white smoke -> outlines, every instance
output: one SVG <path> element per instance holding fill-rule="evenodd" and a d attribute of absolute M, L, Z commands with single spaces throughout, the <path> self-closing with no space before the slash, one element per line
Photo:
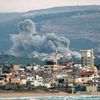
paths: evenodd
<path fill-rule="evenodd" d="M 19 27 L 18 27 L 20 32 L 18 33 L 20 34 L 11 35 L 10 38 L 13 43 L 13 45 L 10 50 L 10 54 L 11 53 L 14 55 L 21 57 L 33 57 L 33 55 L 35 55 L 43 53 L 49 54 L 54 52 L 57 51 L 57 52 L 62 54 L 66 57 L 71 57 L 72 53 L 72 52 L 69 48 L 70 40 L 62 36 L 60 37 L 56 35 L 53 33 L 40 34 L 36 32 L 36 30 L 35 23 L 29 19 L 27 19 L 19 23 Z M 76 54 L 75 55 L 76 57 Z"/>

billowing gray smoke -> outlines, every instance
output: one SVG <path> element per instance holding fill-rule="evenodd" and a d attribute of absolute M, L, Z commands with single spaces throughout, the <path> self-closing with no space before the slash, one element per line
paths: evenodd
<path fill-rule="evenodd" d="M 62 54 L 67 57 L 71 56 L 71 52 L 73 52 L 69 50 L 69 46 L 70 42 L 69 39 L 68 39 L 64 37 L 59 37 L 53 33 L 40 34 L 36 32 L 36 30 L 35 23 L 29 19 L 27 19 L 19 23 L 19 27 L 18 27 L 20 31 L 20 33 L 15 35 L 11 35 L 11 38 L 10 38 L 13 43 L 13 45 L 11 49 L 10 50 L 11 53 L 17 56 L 24 57 L 33 57 L 33 55 L 41 54 L 44 53 L 49 54 L 54 52 L 57 51 L 57 52 Z"/>

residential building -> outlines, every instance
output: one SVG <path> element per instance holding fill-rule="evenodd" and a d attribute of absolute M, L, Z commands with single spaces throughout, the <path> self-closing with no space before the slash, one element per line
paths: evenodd
<path fill-rule="evenodd" d="M 93 49 L 89 50 L 81 50 L 81 55 L 82 63 L 82 67 L 86 67 L 86 66 L 90 67 L 94 66 L 94 58 Z"/>

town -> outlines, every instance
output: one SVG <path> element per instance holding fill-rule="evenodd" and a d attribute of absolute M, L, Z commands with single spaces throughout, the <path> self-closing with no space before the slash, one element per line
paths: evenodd
<path fill-rule="evenodd" d="M 94 54 L 93 49 L 89 49 L 91 50 L 82 50 L 80 51 L 81 57 L 81 63 L 74 63 L 73 61 L 65 62 L 67 63 L 58 64 L 57 53 L 54 53 L 52 57 L 48 58 L 48 59 L 46 62 L 46 64 L 42 65 L 33 64 L 25 66 L 24 65 L 14 64 L 12 65 L 8 64 L 0 65 L 0 91 L 5 91 L 3 90 L 9 91 L 7 90 L 20 91 L 35 91 L 35 92 L 40 90 L 41 91 L 54 92 L 63 91 L 67 93 L 86 92 L 99 92 L 100 90 L 100 73 L 94 63 Z"/>

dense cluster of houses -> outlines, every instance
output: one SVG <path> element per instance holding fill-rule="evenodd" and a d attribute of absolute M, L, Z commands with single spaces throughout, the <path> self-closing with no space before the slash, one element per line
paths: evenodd
<path fill-rule="evenodd" d="M 53 61 L 53 60 L 46 64 L 41 66 L 42 65 L 36 65 L 34 64 L 25 66 L 21 65 L 13 64 L 15 65 L 7 65 L 9 64 L 1 65 L 0 68 L 0 87 L 3 87 L 3 89 L 15 89 L 19 87 L 24 86 L 24 88 L 30 87 L 31 89 L 35 87 L 39 87 L 41 86 L 52 89 L 53 88 L 65 88 L 67 89 L 69 87 L 87 87 L 89 91 L 91 89 L 91 85 L 96 91 L 95 87 L 99 87 L 100 85 L 100 76 L 97 69 L 94 65 L 94 61 L 93 50 L 83 50 L 81 51 L 82 63 L 80 64 L 76 64 L 72 62 L 68 62 L 64 64 L 57 64 L 57 62 Z M 90 85 L 90 89 L 89 87 Z"/>

